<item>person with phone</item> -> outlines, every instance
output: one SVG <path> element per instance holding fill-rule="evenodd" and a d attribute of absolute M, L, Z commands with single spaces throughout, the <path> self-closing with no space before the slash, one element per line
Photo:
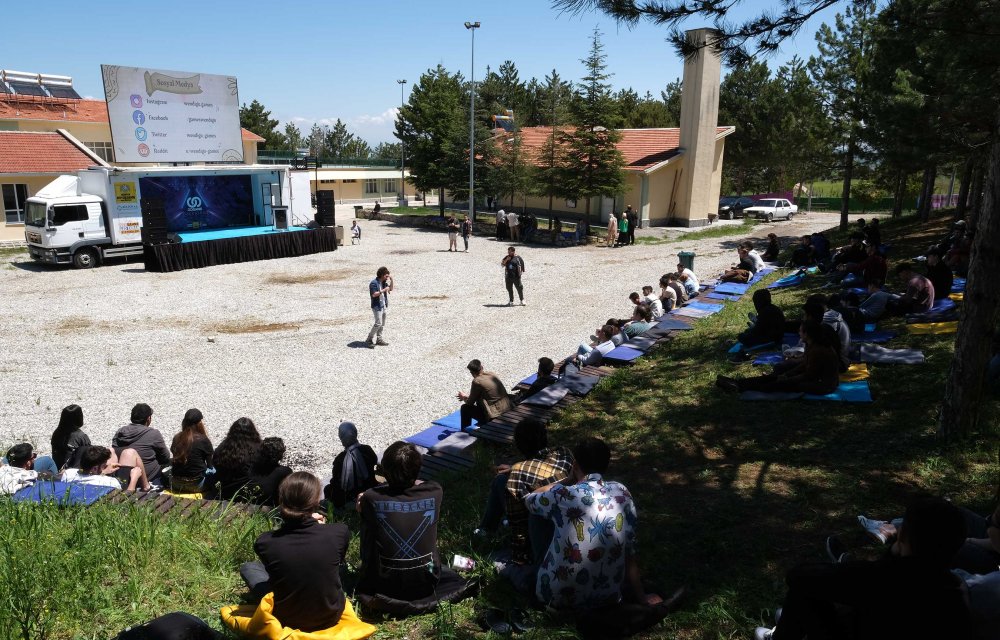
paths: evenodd
<path fill-rule="evenodd" d="M 516 287 L 521 306 L 525 306 L 521 276 L 525 270 L 525 265 L 523 259 L 519 256 L 517 256 L 515 247 L 510 246 L 506 256 L 501 260 L 501 265 L 504 269 L 505 277 L 505 284 L 509 298 L 508 306 L 513 306 L 514 302 L 514 290 Z"/>
<path fill-rule="evenodd" d="M 377 271 L 376 278 L 371 281 L 369 285 L 370 300 L 372 312 L 374 317 L 374 322 L 365 344 L 370 349 L 374 349 L 376 345 L 383 346 L 388 346 L 388 342 L 383 339 L 383 334 L 389 302 L 389 294 L 393 289 L 393 282 L 389 269 L 383 265 Z"/>

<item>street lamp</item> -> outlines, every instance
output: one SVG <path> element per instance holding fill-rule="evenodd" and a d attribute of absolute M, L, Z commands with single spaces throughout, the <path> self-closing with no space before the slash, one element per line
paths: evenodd
<path fill-rule="evenodd" d="M 401 146 L 401 165 L 400 169 L 401 173 L 400 192 L 400 206 L 404 206 L 405 200 L 405 178 L 404 174 L 405 160 L 405 143 L 401 138 L 400 142 Z M 400 120 L 401 118 L 401 111 L 404 105 L 404 86 L 408 81 L 405 79 L 400 79 L 396 81 L 401 86 L 401 97 Z"/>
<path fill-rule="evenodd" d="M 481 26 L 479 21 L 475 22 L 465 22 L 463 26 L 472 32 L 471 61 L 471 70 L 470 75 L 471 79 L 470 96 L 470 130 L 469 159 L 469 199 L 468 208 L 470 220 L 474 223 L 475 219 L 474 200 L 474 145 L 475 141 L 474 126 L 475 85 L 474 76 L 474 40 L 475 30 Z"/>

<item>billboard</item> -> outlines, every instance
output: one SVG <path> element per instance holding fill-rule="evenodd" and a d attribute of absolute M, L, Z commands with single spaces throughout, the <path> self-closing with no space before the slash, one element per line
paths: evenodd
<path fill-rule="evenodd" d="M 239 122 L 239 104 L 236 77 L 108 65 L 101 65 L 116 162 L 243 162 L 242 134 Z"/>
<path fill-rule="evenodd" d="M 168 231 L 173 232 L 248 226 L 254 223 L 251 175 L 212 175 L 208 176 L 160 176 L 139 178 L 139 190 L 144 198 L 161 198 L 164 203 Z"/>

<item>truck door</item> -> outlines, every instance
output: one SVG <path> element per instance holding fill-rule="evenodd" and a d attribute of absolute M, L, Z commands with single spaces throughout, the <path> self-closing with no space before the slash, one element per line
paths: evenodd
<path fill-rule="evenodd" d="M 88 214 L 88 219 L 82 222 L 84 238 L 90 239 L 93 238 L 102 239 L 107 237 L 102 208 L 100 203 L 87 203 L 86 206 Z"/>
<path fill-rule="evenodd" d="M 89 219 L 90 215 L 86 204 L 66 204 L 52 206 L 50 224 L 46 230 L 49 240 L 49 246 L 69 246 L 78 240 L 85 237 L 85 224 Z"/>

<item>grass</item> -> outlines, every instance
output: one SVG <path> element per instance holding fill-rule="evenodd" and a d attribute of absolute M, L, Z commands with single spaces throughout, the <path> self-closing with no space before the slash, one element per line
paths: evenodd
<path fill-rule="evenodd" d="M 751 231 L 756 224 L 754 220 L 749 218 L 744 218 L 741 225 L 711 225 L 698 230 L 684 233 L 675 237 L 651 236 L 644 236 L 636 238 L 637 244 L 654 245 L 667 244 L 677 242 L 723 237 L 744 235 Z"/>
<path fill-rule="evenodd" d="M 27 247 L 7 247 L 5 248 L 0 248 L 0 259 L 9 259 L 19 257 L 23 255 L 27 254 Z"/>
<path fill-rule="evenodd" d="M 783 574 L 798 561 L 823 559 L 824 536 L 837 532 L 861 558 L 880 554 L 854 521 L 858 513 L 890 518 L 901 514 L 907 502 L 921 493 L 941 494 L 979 511 L 990 507 L 1000 470 L 996 457 L 997 401 L 985 404 L 984 431 L 948 446 L 935 436 L 935 416 L 953 348 L 951 336 L 908 336 L 888 345 L 921 348 L 928 358 L 922 366 L 873 366 L 870 380 L 875 402 L 869 405 L 800 402 L 743 403 L 713 387 L 716 374 L 753 375 L 753 366 L 728 364 L 725 353 L 752 308 L 747 296 L 647 356 L 603 381 L 588 397 L 565 410 L 550 426 L 550 443 L 571 443 L 595 434 L 607 439 L 616 453 L 608 476 L 627 484 L 638 503 L 639 558 L 645 577 L 667 591 L 686 583 L 691 589 L 680 610 L 642 638 L 716 639 L 749 637 L 753 627 L 769 621 L 784 592 Z M 99 504 L 87 509 L 18 506 L 0 499 L 0 520 L 10 524 L 0 531 L 0 583 L 14 595 L 13 606 L 0 607 L 0 638 L 104 638 L 131 624 L 180 608 L 218 625 L 217 607 L 238 602 L 242 589 L 236 572 L 240 562 L 251 559 L 253 538 L 270 525 L 264 517 L 236 521 L 225 528 L 210 520 L 157 520 L 142 508 Z M 486 606 L 506 610 L 522 602 L 484 559 L 502 540 L 474 543 L 470 534 L 483 510 L 491 464 L 515 459 L 512 449 L 479 444 L 474 469 L 442 480 L 445 498 L 438 532 L 444 562 L 456 553 L 475 558 L 482 588 L 478 597 L 414 619 L 378 621 L 378 638 L 482 638 L 474 619 Z M 946 214 L 927 226 L 908 218 L 885 221 L 883 235 L 897 257 L 913 256 L 946 227 Z M 536 630 L 520 637 L 534 640 L 576 637 L 573 628 L 535 613 Z M 805 287 L 775 291 L 775 302 L 793 317 L 821 277 L 811 277 Z M 356 579 L 359 559 L 357 513 L 334 514 L 354 535 L 347 557 L 347 587 Z M 883 327 L 903 329 L 898 320 Z"/>

